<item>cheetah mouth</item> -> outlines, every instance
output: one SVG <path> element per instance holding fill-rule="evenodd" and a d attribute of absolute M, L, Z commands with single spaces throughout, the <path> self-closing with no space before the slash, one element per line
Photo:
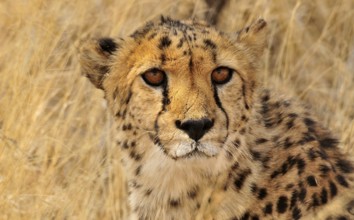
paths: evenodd
<path fill-rule="evenodd" d="M 188 159 L 193 158 L 207 158 L 211 156 L 209 156 L 203 152 L 199 150 L 196 147 L 195 149 L 188 153 L 184 155 L 179 157 L 180 158 L 184 158 Z"/>
<path fill-rule="evenodd" d="M 208 158 L 215 157 L 218 153 L 218 152 L 215 147 L 215 146 L 208 144 L 203 144 L 198 142 L 194 142 L 189 145 L 180 146 L 180 148 L 176 150 L 176 154 L 174 158 L 175 159 L 180 159 L 185 158 L 183 159 L 200 158 Z"/>

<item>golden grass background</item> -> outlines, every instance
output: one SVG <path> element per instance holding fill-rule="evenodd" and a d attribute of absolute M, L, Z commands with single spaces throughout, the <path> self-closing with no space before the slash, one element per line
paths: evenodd
<path fill-rule="evenodd" d="M 43 0 L 2 0 L 0 6 L 0 219 L 126 219 L 124 174 L 119 165 L 119 149 L 111 147 L 110 143 L 113 137 L 111 116 L 107 112 L 102 92 L 94 89 L 86 79 L 80 76 L 77 54 L 77 48 L 81 40 L 95 36 L 126 36 L 146 21 L 163 14 L 178 18 L 197 17 L 203 14 L 205 9 L 202 1 L 180 0 L 169 1 L 151 0 L 120 1 L 108 0 L 47 1 Z M 324 124 L 332 129 L 341 141 L 341 148 L 350 155 L 354 154 L 354 0 L 314 0 L 310 1 L 282 0 L 230 0 L 219 20 L 219 29 L 228 32 L 234 32 L 262 15 L 268 22 L 269 36 L 269 44 L 264 57 L 264 68 L 259 78 L 266 86 L 273 87 L 287 94 L 298 97 L 306 104 L 310 106 Z"/>

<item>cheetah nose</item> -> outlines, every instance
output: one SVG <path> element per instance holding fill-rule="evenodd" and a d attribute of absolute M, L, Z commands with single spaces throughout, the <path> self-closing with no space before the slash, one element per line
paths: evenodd
<path fill-rule="evenodd" d="M 206 133 L 213 127 L 214 123 L 214 121 L 206 118 L 201 118 L 203 119 L 195 120 L 188 120 L 184 122 L 179 121 L 181 120 L 176 120 L 175 123 L 177 128 L 182 130 L 187 133 L 189 137 L 197 142 L 197 141 L 203 137 L 205 133 Z"/>

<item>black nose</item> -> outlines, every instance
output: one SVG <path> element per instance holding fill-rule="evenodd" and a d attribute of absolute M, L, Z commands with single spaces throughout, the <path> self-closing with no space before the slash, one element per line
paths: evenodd
<path fill-rule="evenodd" d="M 177 128 L 181 129 L 182 130 L 187 133 L 190 138 L 196 141 L 203 137 L 204 134 L 209 131 L 212 127 L 214 123 L 215 122 L 211 120 L 206 118 L 202 118 L 204 119 L 194 120 L 188 120 L 182 123 L 179 119 L 175 123 Z"/>

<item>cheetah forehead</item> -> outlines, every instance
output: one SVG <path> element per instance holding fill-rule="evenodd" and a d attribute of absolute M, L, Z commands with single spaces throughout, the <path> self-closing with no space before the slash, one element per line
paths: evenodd
<path fill-rule="evenodd" d="M 168 63 L 172 63 L 173 67 L 185 64 L 194 65 L 198 66 L 200 64 L 204 65 L 209 63 L 212 66 L 222 65 L 237 68 L 254 71 L 259 63 L 259 57 L 262 53 L 265 46 L 265 21 L 261 19 L 238 31 L 231 31 L 227 34 L 217 30 L 203 21 L 192 20 L 180 21 L 162 17 L 157 21 L 152 21 L 147 23 L 142 27 L 138 29 L 123 43 L 127 48 L 126 52 L 121 53 L 124 64 L 128 64 L 128 69 L 132 69 L 136 73 L 150 66 L 157 67 L 162 66 Z M 193 60 L 186 58 L 193 57 Z"/>
<path fill-rule="evenodd" d="M 204 58 L 209 58 L 209 62 L 217 63 L 217 54 L 220 47 L 231 47 L 232 45 L 226 35 L 220 33 L 216 30 L 208 25 L 197 21 L 181 21 L 169 19 L 162 19 L 158 23 L 150 22 L 133 33 L 130 37 L 132 38 L 134 49 L 131 49 L 130 58 L 132 65 L 141 67 L 139 69 L 146 69 L 149 65 L 154 67 L 161 66 L 167 66 L 165 65 L 171 62 L 174 66 L 189 62 L 189 65 L 197 64 L 195 58 L 193 61 L 186 58 L 192 56 L 203 60 L 205 65 L 206 61 Z"/>

